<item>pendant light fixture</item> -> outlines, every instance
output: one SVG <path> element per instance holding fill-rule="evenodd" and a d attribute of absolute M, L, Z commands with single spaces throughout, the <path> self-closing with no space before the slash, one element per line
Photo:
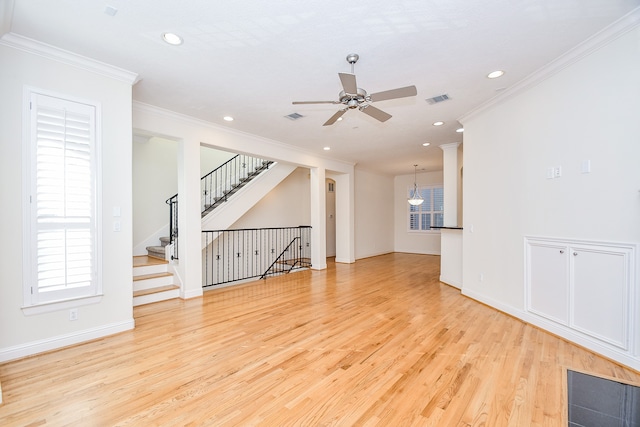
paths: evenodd
<path fill-rule="evenodd" d="M 409 204 L 416 206 L 421 205 L 424 201 L 423 197 L 420 194 L 417 187 L 417 165 L 418 164 L 414 165 L 414 187 L 412 191 L 408 200 Z"/>

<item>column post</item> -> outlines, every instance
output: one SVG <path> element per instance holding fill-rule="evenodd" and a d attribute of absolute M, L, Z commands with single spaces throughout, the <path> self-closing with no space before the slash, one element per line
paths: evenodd
<path fill-rule="evenodd" d="M 178 228 L 179 232 L 178 239 L 179 261 L 176 269 L 182 282 L 180 296 L 184 299 L 196 297 L 203 295 L 202 284 L 202 250 L 201 227 L 200 192 L 200 146 L 198 142 L 181 140 L 178 145 Z"/>
<path fill-rule="evenodd" d="M 443 151 L 443 165 L 444 209 L 444 226 L 451 227 L 458 227 L 458 150 L 459 142 L 441 145 L 440 147 Z"/>
<path fill-rule="evenodd" d="M 312 269 L 321 270 L 327 268 L 326 259 L 326 224 L 325 220 L 326 210 L 326 202 L 325 185 L 326 172 L 323 167 L 314 167 L 310 169 L 310 216 L 312 229 L 311 232 L 311 257 Z"/>

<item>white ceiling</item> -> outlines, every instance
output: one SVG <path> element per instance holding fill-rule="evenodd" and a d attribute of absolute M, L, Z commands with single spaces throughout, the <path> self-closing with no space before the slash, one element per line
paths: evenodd
<path fill-rule="evenodd" d="M 410 174 L 416 162 L 422 170 L 441 170 L 441 144 L 462 141 L 457 118 L 525 78 L 640 5 L 640 0 L 306 0 L 191 0 L 179 2 L 166 0 L 2 0 L 2 29 L 138 73 L 141 79 L 132 89 L 135 100 L 303 148 L 316 154 L 353 162 L 364 169 L 392 175 Z M 417 97 L 376 102 L 375 106 L 394 116 L 383 124 L 357 110 L 349 110 L 335 126 L 322 126 L 340 107 L 336 105 L 291 105 L 292 101 L 336 100 L 341 87 L 338 72 L 351 72 L 345 57 L 352 52 L 361 56 L 355 67 L 358 85 L 371 93 L 415 84 Z M 177 32 L 185 40 L 181 46 L 172 46 L 161 41 L 162 32 Z M 430 106 L 424 99 L 447 93 L 452 100 Z M 498 68 L 507 71 L 504 77 L 490 81 L 485 74 Z M 296 111 L 305 117 L 296 121 L 284 117 Z M 114 17 L 104 12 L 107 5 L 118 10 Z M 235 117 L 233 122 L 222 121 L 226 114 Z M 437 119 L 446 123 L 440 127 L 431 126 Z"/>

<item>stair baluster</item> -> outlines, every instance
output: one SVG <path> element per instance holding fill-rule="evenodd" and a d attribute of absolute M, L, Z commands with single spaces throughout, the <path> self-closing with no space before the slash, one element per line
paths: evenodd
<path fill-rule="evenodd" d="M 252 180 L 270 167 L 275 162 L 264 159 L 240 154 L 235 156 L 206 175 L 201 178 L 201 189 L 202 193 L 201 216 L 205 216 L 223 203 Z M 178 193 L 166 200 L 170 211 L 169 219 L 169 244 L 173 245 L 171 260 L 178 260 Z"/>

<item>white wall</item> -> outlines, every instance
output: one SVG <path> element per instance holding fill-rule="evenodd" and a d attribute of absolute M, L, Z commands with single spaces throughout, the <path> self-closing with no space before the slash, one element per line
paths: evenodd
<path fill-rule="evenodd" d="M 210 146 L 220 150 L 254 155 L 310 169 L 311 177 L 309 189 L 312 233 L 312 245 L 319 245 L 312 249 L 312 261 L 314 268 L 321 269 L 326 266 L 324 244 L 325 227 L 324 214 L 324 176 L 329 170 L 341 190 L 337 197 L 337 209 L 341 212 L 337 219 L 337 228 L 343 230 L 344 239 L 337 244 L 336 255 L 348 262 L 355 261 L 353 231 L 354 227 L 353 200 L 354 187 L 353 178 L 353 164 L 316 155 L 282 143 L 258 136 L 244 133 L 162 109 L 139 103 L 134 103 L 133 108 L 134 127 L 144 133 L 165 135 L 178 141 L 191 152 L 194 144 Z M 194 257 L 199 259 L 194 248 L 200 248 L 200 232 L 194 228 L 186 237 L 194 244 L 181 244 L 180 249 L 192 248 Z M 199 212 L 199 206 L 193 202 L 185 204 L 180 201 L 180 206 L 188 208 L 192 213 L 188 218 L 181 214 L 180 219 L 195 224 L 195 211 Z M 182 162 L 184 171 L 191 170 L 195 159 L 188 159 Z M 183 181 L 185 185 L 193 185 L 190 175 L 188 180 Z M 180 254 L 180 265 L 187 260 Z M 185 243 L 185 235 L 181 232 L 181 241 Z M 178 167 L 179 187 L 181 172 Z"/>
<path fill-rule="evenodd" d="M 131 172 L 132 156 L 131 84 L 10 47 L 0 42 L 0 153 L 0 177 L 1 195 L 4 205 L 0 230 L 3 240 L 0 267 L 3 275 L 0 287 L 0 362 L 6 360 L 128 329 L 133 328 L 132 293 L 132 260 L 131 256 L 132 226 L 132 177 Z M 70 322 L 68 310 L 26 316 L 21 309 L 23 302 L 23 242 L 22 145 L 23 85 L 27 85 L 84 99 L 99 101 L 102 107 L 102 263 L 102 279 L 104 295 L 101 303 L 78 307 L 78 321 Z M 114 206 L 121 209 L 121 232 L 112 232 Z"/>
<path fill-rule="evenodd" d="M 304 168 L 297 168 L 275 188 L 264 197 L 237 221 L 230 228 L 234 229 L 249 228 L 283 227 L 296 227 L 300 225 L 310 225 L 309 169 Z"/>
<path fill-rule="evenodd" d="M 165 201 L 172 196 L 177 193 L 177 142 L 157 137 L 150 138 L 135 138 L 133 145 L 133 243 L 134 247 L 143 241 L 162 227 L 166 228 L 164 235 L 168 235 L 169 209 Z M 157 240 L 153 245 L 158 245 Z"/>
<path fill-rule="evenodd" d="M 408 232 L 408 190 L 414 186 L 414 174 L 409 175 L 399 175 L 394 178 L 394 200 L 393 204 L 394 212 L 394 235 L 395 241 L 394 246 L 396 252 L 403 252 L 425 254 L 434 254 L 439 255 L 441 250 L 440 245 L 440 232 L 436 231 L 427 233 L 421 232 Z M 425 185 L 443 185 L 443 174 L 441 170 L 437 172 L 425 172 L 417 174 L 417 180 L 418 186 Z"/>
<path fill-rule="evenodd" d="M 237 153 L 233 153 L 214 149 L 210 147 L 200 145 L 200 175 L 204 176 L 229 160 L 234 157 Z"/>
<path fill-rule="evenodd" d="M 463 292 L 517 316 L 524 316 L 524 235 L 620 242 L 640 243 L 640 28 L 632 30 L 574 62 L 570 62 L 534 86 L 514 92 L 501 101 L 462 118 L 465 130 L 464 169 L 464 195 Z M 547 167 L 562 166 L 562 177 L 546 179 Z M 591 173 L 581 173 L 581 163 L 586 160 L 591 161 Z"/>
<path fill-rule="evenodd" d="M 146 254 L 145 247 L 151 245 L 159 245 L 158 236 L 168 236 L 169 208 L 165 201 L 178 192 L 178 142 L 160 137 L 135 137 L 133 145 L 133 241 L 134 253 Z M 200 151 L 200 176 L 203 176 L 228 160 L 236 154 L 201 146 Z"/>
<path fill-rule="evenodd" d="M 394 252 L 394 245 L 393 227 L 394 217 L 394 198 L 393 177 L 373 173 L 356 168 L 355 173 L 355 225 L 356 259 Z"/>

